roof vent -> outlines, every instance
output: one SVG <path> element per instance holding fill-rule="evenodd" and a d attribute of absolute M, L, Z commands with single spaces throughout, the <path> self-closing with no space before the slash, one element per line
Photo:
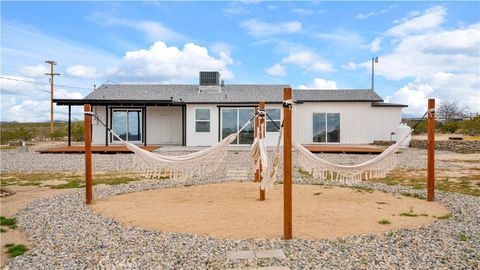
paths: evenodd
<path fill-rule="evenodd" d="M 220 73 L 217 71 L 200 71 L 199 81 L 199 85 L 202 86 L 207 86 L 220 85 Z"/>

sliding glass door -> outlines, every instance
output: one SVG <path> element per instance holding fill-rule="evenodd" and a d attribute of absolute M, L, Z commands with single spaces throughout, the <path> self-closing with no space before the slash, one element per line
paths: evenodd
<path fill-rule="evenodd" d="M 324 143 L 336 143 L 340 142 L 340 113 L 313 113 L 313 142 Z"/>
<path fill-rule="evenodd" d="M 222 139 L 226 137 L 231 134 L 236 133 L 240 129 L 253 117 L 254 113 L 254 108 L 221 108 L 221 137 Z M 253 142 L 254 134 L 254 125 L 252 121 L 239 135 L 235 141 L 231 144 L 250 144 Z"/>
<path fill-rule="evenodd" d="M 127 141 L 136 142 L 142 142 L 142 109 L 113 109 L 112 118 L 112 123 L 113 131 L 118 134 L 120 138 Z M 113 135 L 113 141 L 118 141 L 118 139 Z"/>

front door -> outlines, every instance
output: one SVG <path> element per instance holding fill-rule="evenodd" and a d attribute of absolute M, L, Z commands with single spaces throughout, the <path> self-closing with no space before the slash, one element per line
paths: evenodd
<path fill-rule="evenodd" d="M 247 107 L 249 108 L 221 108 L 221 137 L 222 139 L 233 133 L 235 133 L 245 125 L 254 115 L 254 108 Z M 254 125 L 253 121 L 242 131 L 237 138 L 232 144 L 247 145 L 253 143 L 254 135 Z"/>

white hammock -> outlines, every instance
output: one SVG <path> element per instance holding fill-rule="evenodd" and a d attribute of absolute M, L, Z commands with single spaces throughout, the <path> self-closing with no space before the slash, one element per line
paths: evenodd
<path fill-rule="evenodd" d="M 228 147 L 236 138 L 240 132 L 244 130 L 252 121 L 252 118 L 241 128 L 235 133 L 229 135 L 216 144 L 200 151 L 184 155 L 176 156 L 170 156 L 162 155 L 145 150 L 136 145 L 122 139 L 113 130 L 109 130 L 121 143 L 125 144 L 127 148 L 135 154 L 135 160 L 136 168 L 145 178 L 168 178 L 181 181 L 193 178 L 201 178 L 210 175 L 218 169 L 220 164 L 224 161 Z"/>
<path fill-rule="evenodd" d="M 364 162 L 354 165 L 341 165 L 332 163 L 321 158 L 311 152 L 300 144 L 294 144 L 294 148 L 298 151 L 298 156 L 296 160 L 298 164 L 297 166 L 308 172 L 315 178 L 322 180 L 328 179 L 340 181 L 346 183 L 358 182 L 364 179 L 380 178 L 385 177 L 388 172 L 395 168 L 396 164 L 396 159 L 395 154 L 403 142 L 410 134 L 405 137 L 386 149 L 380 154 L 373 158 Z"/>

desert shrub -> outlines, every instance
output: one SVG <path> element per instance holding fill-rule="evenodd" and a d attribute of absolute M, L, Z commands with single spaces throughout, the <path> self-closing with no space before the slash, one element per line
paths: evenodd
<path fill-rule="evenodd" d="M 77 122 L 72 122 L 71 127 L 71 132 L 72 140 L 75 141 L 83 141 L 84 139 L 84 123 L 79 121 Z"/>
<path fill-rule="evenodd" d="M 460 127 L 460 123 L 455 121 L 447 121 L 449 122 L 445 122 L 442 127 L 439 127 L 442 133 L 455 133 Z"/>
<path fill-rule="evenodd" d="M 423 120 L 419 123 L 418 124 L 413 132 L 413 134 L 420 134 L 427 133 L 427 121 L 425 120 Z M 408 121 L 407 123 L 412 129 L 417 123 L 417 121 Z"/>
<path fill-rule="evenodd" d="M 62 139 L 62 138 L 66 136 L 66 132 L 64 128 L 57 128 L 59 129 L 54 129 L 53 133 L 50 133 L 50 137 L 54 140 Z"/>
<path fill-rule="evenodd" d="M 464 121 L 462 126 L 464 134 L 473 136 L 474 135 L 479 135 L 480 133 L 480 115 Z"/>

